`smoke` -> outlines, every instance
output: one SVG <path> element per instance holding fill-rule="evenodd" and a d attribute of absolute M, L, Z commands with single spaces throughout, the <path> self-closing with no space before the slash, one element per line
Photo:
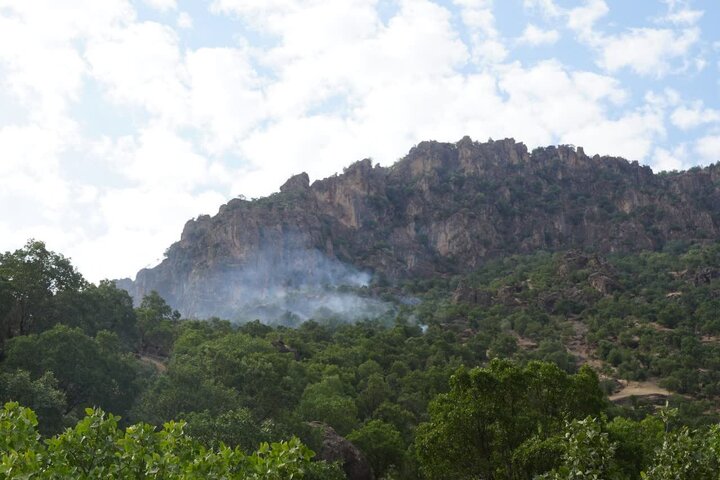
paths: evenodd
<path fill-rule="evenodd" d="M 346 321 L 355 321 L 367 318 L 376 318 L 393 310 L 393 304 L 372 297 L 368 287 L 372 277 L 369 273 L 361 271 L 326 255 L 316 249 L 307 247 L 307 242 L 302 236 L 284 234 L 280 242 L 270 242 L 263 248 L 249 252 L 238 265 L 227 262 L 195 275 L 179 300 L 181 312 L 187 317 L 201 318 L 218 317 L 240 322 L 258 319 L 264 323 L 293 326 L 309 319 L 332 319 Z"/>

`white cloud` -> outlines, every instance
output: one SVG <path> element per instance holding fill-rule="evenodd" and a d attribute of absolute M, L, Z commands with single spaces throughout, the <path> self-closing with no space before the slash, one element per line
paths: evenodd
<path fill-rule="evenodd" d="M 339 100 L 347 104 L 350 113 L 356 104 L 376 89 L 395 84 L 405 84 L 422 79 L 434 79 L 453 74 L 455 69 L 466 62 L 468 55 L 465 45 L 459 40 L 450 23 L 450 16 L 447 11 L 429 2 L 416 1 L 404 3 L 396 15 L 391 18 L 387 25 L 382 25 L 377 17 L 367 17 L 364 21 L 356 20 L 355 33 L 345 33 L 334 41 L 311 42 L 307 50 L 299 50 L 292 30 L 313 28 L 305 22 L 287 29 L 280 42 L 261 59 L 277 73 L 277 80 L 268 84 L 264 91 L 270 116 L 276 118 L 294 117 L 306 114 L 330 101 Z M 339 23 L 345 22 L 346 12 L 330 10 L 323 18 L 336 14 L 341 16 Z M 365 28 L 356 23 L 365 23 Z"/>
<path fill-rule="evenodd" d="M 3 155 L 0 164 L 0 217 L 12 218 L 25 224 L 33 218 L 47 220 L 55 217 L 67 207 L 70 196 L 70 187 L 68 180 L 64 178 L 60 156 L 74 148 L 78 141 L 75 123 L 67 122 L 63 124 L 56 123 L 51 127 L 34 124 L 18 126 L 8 126 L 0 129 L 0 151 Z M 29 218 L 21 219 L 32 207 L 37 211 Z"/>
<path fill-rule="evenodd" d="M 11 125 L 0 129 L 0 151 L 2 151 L 2 162 L 0 162 L 0 176 L 22 171 L 36 175 L 40 175 L 46 172 L 57 173 L 58 161 L 56 155 L 57 151 L 62 149 L 64 142 L 55 134 L 36 125 L 22 126 Z"/>
<path fill-rule="evenodd" d="M 182 227 L 189 218 L 200 214 L 217 212 L 218 207 L 227 200 L 226 196 L 211 191 L 195 194 L 156 186 L 107 190 L 95 205 L 107 222 L 102 234 L 90 236 L 77 236 L 71 244 L 63 245 L 63 249 L 81 268 L 81 273 L 93 281 L 105 278 L 133 277 L 139 268 L 154 266 L 160 261 L 166 248 L 179 238 Z"/>
<path fill-rule="evenodd" d="M 310 55 L 353 42 L 361 38 L 366 38 L 376 32 L 380 24 L 374 1 L 364 0 L 348 0 L 341 2 L 329 2 L 321 0 L 215 0 L 210 7 L 214 12 L 236 15 L 260 29 L 278 36 L 282 44 L 282 50 L 274 52 L 277 61 L 282 61 L 293 57 Z M 403 9 L 424 8 L 426 1 L 404 2 Z"/>
<path fill-rule="evenodd" d="M 539 10 L 545 16 L 549 18 L 559 17 L 563 13 L 563 9 L 558 6 L 553 0 L 523 0 L 523 5 L 525 9 L 530 10 Z"/>
<path fill-rule="evenodd" d="M 585 147 L 587 151 L 598 152 L 621 156 L 630 160 L 645 161 L 650 153 L 655 140 L 665 133 L 661 115 L 655 112 L 640 111 L 627 114 L 616 120 L 606 118 L 594 124 L 575 131 L 563 138 L 560 143 L 572 143 Z"/>
<path fill-rule="evenodd" d="M 706 68 L 708 63 L 706 59 L 702 57 L 696 57 L 693 61 L 693 63 L 697 72 L 701 72 Z"/>
<path fill-rule="evenodd" d="M 496 39 L 485 39 L 487 40 L 476 41 L 473 50 L 473 58 L 480 63 L 496 63 L 504 61 L 508 54 L 508 50 L 502 42 Z"/>
<path fill-rule="evenodd" d="M 704 108 L 702 102 L 696 102 L 688 106 L 683 105 L 677 108 L 673 111 L 670 118 L 673 125 L 684 130 L 695 128 L 704 124 L 718 122 L 720 121 L 720 111 Z"/>
<path fill-rule="evenodd" d="M 177 0 L 142 0 L 149 6 L 155 9 L 163 12 L 177 9 Z"/>
<path fill-rule="evenodd" d="M 45 239 L 55 246 L 65 249 L 75 237 L 76 232 L 86 226 L 88 219 L 77 216 L 75 206 L 78 201 L 87 201 L 89 193 L 75 188 L 72 181 L 65 173 L 62 157 L 75 149 L 77 139 L 73 124 L 66 124 L 64 128 L 58 122 L 51 128 L 35 124 L 3 127 L 0 131 L 0 151 L 2 155 L 0 162 L 0 229 L 3 233 L 1 249 L 19 248 L 29 238 Z"/>
<path fill-rule="evenodd" d="M 38 42 L 64 44 L 76 39 L 100 36 L 110 28 L 114 28 L 135 19 L 135 12 L 130 2 L 126 0 L 105 0 L 101 2 L 94 0 L 66 0 L 59 2 L 52 0 L 28 0 L 20 2 L 13 0 L 0 0 L 0 10 L 4 19 L 14 21 L 20 26 L 32 32 L 15 32 L 21 34 L 24 39 L 30 33 L 37 38 Z"/>
<path fill-rule="evenodd" d="M 177 27 L 181 29 L 189 29 L 193 28 L 193 20 L 192 16 L 188 13 L 183 11 L 178 14 L 177 21 Z"/>
<path fill-rule="evenodd" d="M 686 168 L 688 155 L 685 145 L 680 145 L 671 151 L 663 148 L 659 147 L 654 150 L 651 166 L 655 172 L 681 170 Z"/>
<path fill-rule="evenodd" d="M 499 33 L 495 25 L 495 19 L 493 11 L 493 0 L 453 0 L 453 3 L 459 7 L 462 20 L 470 34 L 473 60 L 480 64 L 490 64 L 502 62 L 507 57 L 508 52 L 500 37 Z"/>
<path fill-rule="evenodd" d="M 667 73 L 671 67 L 670 61 L 679 57 L 684 57 L 693 45 L 697 43 L 700 37 L 700 29 L 692 28 L 678 32 L 668 29 L 639 28 L 615 37 L 609 37 L 602 42 L 599 64 L 604 68 L 612 72 L 624 68 L 629 68 L 639 74 L 660 77 Z"/>
<path fill-rule="evenodd" d="M 267 116 L 266 98 L 262 90 L 262 82 L 253 68 L 246 52 L 231 48 L 202 48 L 187 54 L 186 60 L 189 88 L 189 99 L 192 119 L 194 123 L 203 133 L 203 145 L 211 153 L 221 153 L 233 147 L 246 134 Z"/>
<path fill-rule="evenodd" d="M 493 12 L 493 0 L 454 0 L 455 5 L 459 6 L 463 20 L 466 25 L 474 28 L 491 37 L 498 37 L 498 32 L 495 26 L 495 20 Z"/>
<path fill-rule="evenodd" d="M 69 102 L 77 98 L 80 93 L 86 68 L 77 48 L 77 42 L 103 34 L 110 29 L 132 19 L 134 12 L 125 0 L 109 0 L 105 3 L 91 0 L 69 0 L 65 2 L 57 2 L 50 0 L 31 0 L 20 2 L 0 0 L 0 86 L 8 90 L 26 105 L 34 118 L 52 120 L 64 114 Z"/>
<path fill-rule="evenodd" d="M 596 63 L 606 71 L 613 72 L 627 68 L 638 74 L 660 78 L 669 73 L 683 72 L 694 66 L 697 71 L 701 71 L 705 65 L 705 60 L 700 56 L 692 57 L 692 49 L 700 44 L 701 36 L 700 28 L 693 26 L 703 13 L 686 8 L 685 2 L 668 1 L 668 14 L 661 18 L 661 22 L 672 24 L 672 28 L 653 28 L 649 27 L 629 28 L 620 33 L 608 34 L 597 26 L 598 21 L 607 15 L 611 9 L 604 0 L 585 0 L 585 4 L 565 11 L 568 27 L 576 33 L 579 40 L 593 50 L 598 56 Z"/>
<path fill-rule="evenodd" d="M 703 137 L 696 141 L 694 149 L 697 154 L 701 157 L 704 162 L 716 162 L 720 161 L 720 135 L 710 135 Z"/>
<path fill-rule="evenodd" d="M 705 12 L 698 10 L 684 9 L 671 13 L 664 17 L 664 20 L 674 24 L 691 25 L 695 24 L 701 19 Z"/>
<path fill-rule="evenodd" d="M 311 7 L 322 2 L 318 0 L 213 0 L 211 4 L 211 12 L 216 13 L 234 14 L 241 16 L 254 17 L 262 26 L 269 26 L 269 22 L 264 19 L 267 17 L 271 17 L 282 14 L 289 11 L 296 11 L 302 8 Z"/>
<path fill-rule="evenodd" d="M 133 138 L 121 138 L 111 151 L 106 152 L 107 157 L 120 174 L 126 177 L 136 185 L 151 186 L 171 186 L 180 191 L 190 191 L 202 186 L 222 184 L 225 179 L 223 175 L 214 176 L 208 160 L 196 152 L 190 142 L 181 138 L 175 133 L 160 126 L 151 126 L 141 130 L 137 140 Z"/>
<path fill-rule="evenodd" d="M 185 74 L 176 33 L 169 27 L 153 22 L 134 23 L 124 29 L 111 32 L 107 37 L 89 43 L 86 49 L 85 57 L 90 67 L 90 74 L 107 88 L 109 98 L 117 104 L 140 107 L 171 122 L 180 123 L 186 110 L 186 89 L 183 81 Z"/>
<path fill-rule="evenodd" d="M 527 70 L 517 67 L 505 73 L 499 85 L 510 97 L 503 107 L 494 111 L 493 116 L 512 127 L 508 128 L 531 145 L 543 145 L 553 143 L 570 143 L 584 146 L 590 151 L 601 152 L 641 160 L 646 157 L 653 140 L 661 131 L 662 116 L 654 112 L 630 112 L 615 119 L 610 117 L 605 103 L 621 104 L 626 95 L 617 82 L 612 78 L 586 72 L 569 72 L 556 62 L 546 62 Z"/>
<path fill-rule="evenodd" d="M 556 30 L 544 30 L 532 24 L 528 24 L 521 35 L 518 39 L 518 43 L 535 46 L 544 45 L 551 45 L 557 42 L 560 35 Z"/>
<path fill-rule="evenodd" d="M 667 109 L 672 107 L 676 107 L 682 103 L 681 93 L 672 88 L 667 87 L 659 93 L 651 90 L 644 95 L 644 99 L 647 104 L 657 109 Z"/>
<path fill-rule="evenodd" d="M 690 2 L 686 0 L 662 0 L 667 6 L 667 13 L 658 20 L 661 22 L 666 22 L 679 25 L 693 25 L 699 21 L 704 14 L 704 11 L 694 9 L 690 7 Z"/>
<path fill-rule="evenodd" d="M 597 36 L 595 29 L 595 23 L 608 14 L 609 10 L 607 3 L 603 0 L 586 0 L 584 5 L 570 9 L 567 13 L 567 23 L 568 27 L 576 32 L 580 38 L 593 41 Z"/>

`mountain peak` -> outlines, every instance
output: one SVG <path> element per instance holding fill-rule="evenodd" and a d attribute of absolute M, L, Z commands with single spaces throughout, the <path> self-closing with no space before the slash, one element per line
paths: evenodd
<path fill-rule="evenodd" d="M 280 192 L 304 191 L 308 189 L 310 185 L 309 177 L 307 173 L 303 172 L 289 178 L 280 188 Z"/>
<path fill-rule="evenodd" d="M 299 291 L 314 292 L 329 280 L 350 283 L 356 287 L 366 284 L 370 273 L 391 279 L 472 271 L 490 259 L 542 250 L 591 249 L 600 253 L 660 249 L 670 242 L 701 242 L 720 238 L 720 168 L 697 168 L 681 174 L 655 175 L 650 168 L 616 157 L 587 156 L 582 149 L 569 144 L 528 150 L 525 145 L 510 138 L 480 143 L 465 137 L 456 143 L 421 142 L 392 167 L 374 166 L 369 158 L 353 163 L 338 175 L 310 183 L 306 172 L 291 177 L 275 195 L 251 201 L 235 199 L 220 208 L 218 215 L 201 217 L 186 224 L 181 240 L 168 249 L 167 257 L 157 268 L 141 271 L 129 290 L 137 298 L 154 289 L 185 315 L 233 317 L 248 297 L 265 306 L 287 284 Z"/>

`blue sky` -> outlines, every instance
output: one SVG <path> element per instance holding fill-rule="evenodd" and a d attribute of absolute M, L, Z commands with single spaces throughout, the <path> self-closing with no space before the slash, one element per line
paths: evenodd
<path fill-rule="evenodd" d="M 68 254 L 90 280 L 128 276 L 161 260 L 163 250 L 179 237 L 184 221 L 203 213 L 215 214 L 219 206 L 235 196 L 257 197 L 276 191 L 287 177 L 305 170 L 313 180 L 330 175 L 365 156 L 388 166 L 421 140 L 456 141 L 466 135 L 478 140 L 512 137 L 532 147 L 560 143 L 578 144 L 591 154 L 623 156 L 665 171 L 720 161 L 720 3 L 715 1 L 649 0 L 207 0 L 0 0 L 0 250 L 18 249 L 29 237 L 45 240 L 52 249 Z"/>

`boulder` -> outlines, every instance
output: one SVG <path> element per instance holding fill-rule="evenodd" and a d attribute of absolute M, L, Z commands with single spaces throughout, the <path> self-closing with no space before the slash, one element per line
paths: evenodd
<path fill-rule="evenodd" d="M 310 422 L 309 425 L 322 431 L 322 446 L 316 457 L 319 460 L 323 460 L 329 462 L 339 462 L 347 476 L 348 480 L 374 480 L 374 475 L 371 466 L 361 451 L 348 440 L 340 435 L 331 427 L 320 422 Z"/>

